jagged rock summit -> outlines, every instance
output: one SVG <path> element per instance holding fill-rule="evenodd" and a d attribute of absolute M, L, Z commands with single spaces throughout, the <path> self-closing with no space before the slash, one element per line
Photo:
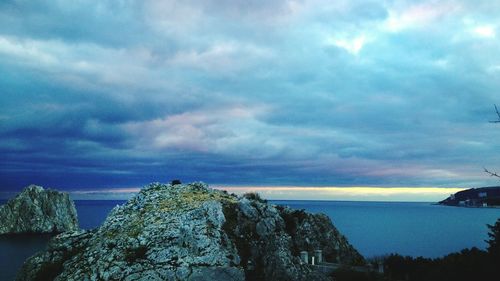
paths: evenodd
<path fill-rule="evenodd" d="M 68 194 L 44 188 L 40 186 L 31 185 L 26 188 L 14 198 L 10 200 L 4 205 L 0 207 L 0 234 L 37 233 L 60 233 L 66 231 L 73 231 L 78 230 L 78 223 L 76 210 L 73 201 L 70 199 Z"/>
<path fill-rule="evenodd" d="M 94 230 L 60 234 L 50 241 L 46 252 L 40 252 L 26 261 L 16 280 L 214 280 L 288 280 L 330 280 L 330 278 L 299 259 L 300 251 L 309 251 L 322 248 L 327 259 L 339 258 L 342 263 L 350 264 L 362 262 L 363 258 L 359 254 L 334 227 L 325 215 L 315 215 L 269 204 L 255 195 L 238 197 L 223 191 L 211 189 L 203 183 L 179 184 L 174 185 L 154 183 L 147 186 L 125 204 L 114 208 L 101 227 Z"/>

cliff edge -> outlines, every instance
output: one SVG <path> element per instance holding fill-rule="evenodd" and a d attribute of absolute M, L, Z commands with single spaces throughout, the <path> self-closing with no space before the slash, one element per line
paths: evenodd
<path fill-rule="evenodd" d="M 67 193 L 63 193 L 41 187 L 34 185 L 30 185 L 14 198 L 10 200 L 4 205 L 0 207 L 0 234 L 37 233 L 58 233 L 66 231 L 74 231 L 78 229 L 78 223 L 76 210 L 74 204 Z"/>
<path fill-rule="evenodd" d="M 363 258 L 334 227 L 328 217 L 271 205 L 254 194 L 240 197 L 222 191 L 210 189 L 207 185 L 200 183 L 171 185 L 155 183 L 147 186 L 125 204 L 114 208 L 100 228 L 94 230 L 60 234 L 50 241 L 46 252 L 40 252 L 26 261 L 16 280 L 235 280 L 332 280 L 312 266 L 301 261 L 300 251 L 324 250 L 325 258 L 349 265 L 363 262 Z"/>

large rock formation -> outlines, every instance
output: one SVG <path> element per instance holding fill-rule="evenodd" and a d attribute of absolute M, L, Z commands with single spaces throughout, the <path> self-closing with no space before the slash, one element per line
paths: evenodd
<path fill-rule="evenodd" d="M 95 230 L 62 234 L 52 239 L 46 252 L 41 252 L 27 260 L 19 274 L 17 280 L 276 280 L 330 280 L 330 278 L 317 271 L 310 265 L 301 263 L 298 251 L 323 248 L 331 258 L 340 257 L 340 261 L 345 263 L 362 262 L 362 258 L 337 231 L 326 216 L 307 213 L 274 206 L 255 196 L 238 197 L 222 191 L 209 189 L 205 184 L 197 183 L 186 185 L 167 185 L 154 183 L 144 188 L 124 205 L 115 207 L 101 227 Z"/>
<path fill-rule="evenodd" d="M 0 207 L 0 234 L 35 233 L 58 233 L 66 231 L 74 231 L 78 229 L 78 223 L 76 210 L 74 204 L 70 199 L 67 193 L 63 193 L 52 190 L 46 190 L 39 186 L 30 185 L 14 198 L 10 200 L 4 205 Z"/>

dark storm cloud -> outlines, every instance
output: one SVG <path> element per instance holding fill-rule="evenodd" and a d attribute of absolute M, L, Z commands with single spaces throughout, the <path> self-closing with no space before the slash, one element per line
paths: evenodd
<path fill-rule="evenodd" d="M 0 33 L 16 36 L 21 34 L 28 37 L 38 39 L 56 39 L 71 42 L 93 42 L 97 44 L 118 45 L 131 43 L 135 40 L 147 39 L 142 37 L 146 29 L 141 23 L 141 13 L 140 6 L 130 1 L 75 1 L 71 3 L 63 1 L 37 1 L 9 0 L 0 2 Z M 127 27 L 126 31 L 121 29 Z"/>
<path fill-rule="evenodd" d="M 498 154 L 500 129 L 486 121 L 495 118 L 492 104 L 499 103 L 500 73 L 498 4 L 487 1 L 471 4 L 466 1 L 296 1 L 90 1 L 5 1 L 0 4 L 0 176 L 3 189 L 17 189 L 31 182 L 69 188 L 87 188 L 140 185 L 152 181 L 179 177 L 186 181 L 199 180 L 222 184 L 283 185 L 315 185 L 462 186 L 492 184 L 481 172 L 483 166 L 495 168 L 500 159 Z"/>

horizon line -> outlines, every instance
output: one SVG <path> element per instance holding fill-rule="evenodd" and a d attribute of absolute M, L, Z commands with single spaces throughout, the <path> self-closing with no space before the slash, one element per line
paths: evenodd
<path fill-rule="evenodd" d="M 436 202 L 445 199 L 451 194 L 464 190 L 469 188 L 453 187 L 412 187 L 404 186 L 396 187 L 352 186 L 295 186 L 291 185 L 287 186 L 218 185 L 209 185 L 212 189 L 222 190 L 239 195 L 246 193 L 253 192 L 259 193 L 263 198 L 270 200 L 311 200 L 334 201 L 362 201 L 385 202 Z M 61 189 L 60 191 L 68 192 L 74 200 L 127 200 L 140 191 L 142 187 L 128 187 L 124 188 L 107 188 L 87 190 L 84 189 L 76 190 Z M 0 192 L 0 199 L 6 199 L 19 192 Z"/>

